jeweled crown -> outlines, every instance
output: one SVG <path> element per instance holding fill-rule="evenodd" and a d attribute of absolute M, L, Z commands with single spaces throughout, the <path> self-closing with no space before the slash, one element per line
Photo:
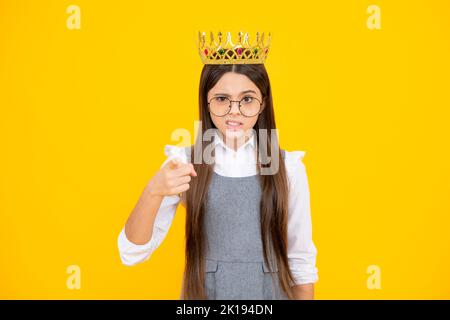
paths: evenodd
<path fill-rule="evenodd" d="M 238 34 L 238 41 L 235 45 L 232 41 L 230 32 L 227 32 L 225 41 L 223 41 L 221 32 L 218 32 L 218 41 L 215 41 L 213 33 L 210 33 L 210 41 L 207 42 L 205 32 L 199 32 L 199 40 L 198 44 L 199 52 L 203 64 L 263 64 L 267 57 L 269 49 L 271 37 L 271 33 L 268 33 L 267 43 L 264 43 L 264 31 L 260 37 L 259 31 L 256 34 L 256 40 L 251 44 L 249 40 L 249 34 L 240 32 Z"/>

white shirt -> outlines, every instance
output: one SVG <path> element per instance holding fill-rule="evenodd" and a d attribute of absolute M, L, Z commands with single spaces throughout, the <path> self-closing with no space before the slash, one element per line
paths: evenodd
<path fill-rule="evenodd" d="M 312 238 L 312 230 L 309 189 L 306 169 L 302 161 L 305 151 L 285 151 L 285 163 L 289 185 L 288 210 L 288 260 L 290 269 L 294 277 L 295 284 L 315 283 L 318 279 L 318 270 L 316 266 L 316 259 L 317 251 Z M 172 223 L 176 210 L 181 199 L 178 195 L 164 197 L 155 219 L 152 236 L 148 243 L 140 245 L 135 244 L 128 240 L 123 226 L 118 238 L 118 246 L 121 260 L 124 265 L 131 266 L 141 263 L 149 259 L 151 255 L 163 241 Z M 213 167 L 214 171 L 220 175 L 232 177 L 243 177 L 257 174 L 255 146 L 254 138 L 250 139 L 235 151 L 224 144 L 221 138 L 215 137 L 215 163 Z M 188 159 L 184 148 L 171 145 L 165 145 L 165 154 L 167 158 L 161 166 L 177 156 L 187 163 Z"/>

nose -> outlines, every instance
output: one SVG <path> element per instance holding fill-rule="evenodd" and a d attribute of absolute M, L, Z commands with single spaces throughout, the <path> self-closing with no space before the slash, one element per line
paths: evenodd
<path fill-rule="evenodd" d="M 239 106 L 239 102 L 238 101 L 229 102 L 231 103 L 231 109 L 229 113 L 232 114 L 240 114 Z"/>

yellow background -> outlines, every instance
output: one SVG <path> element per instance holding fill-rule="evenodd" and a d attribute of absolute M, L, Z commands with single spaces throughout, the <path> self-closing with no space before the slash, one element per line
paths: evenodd
<path fill-rule="evenodd" d="M 202 65 L 196 49 L 197 31 L 272 31 L 272 46 L 266 65 L 272 83 L 276 116 L 282 147 L 288 150 L 303 150 L 310 184 L 314 240 L 318 250 L 317 263 L 320 279 L 316 286 L 316 299 L 411 299 L 450 298 L 450 160 L 449 143 L 450 5 L 448 1 L 242 1 L 231 6 L 212 1 L 10 1 L 0 0 L 0 298 L 81 299 L 105 298 L 178 299 L 184 265 L 184 213 L 180 207 L 166 239 L 146 263 L 130 268 L 120 264 L 116 237 L 144 187 L 165 158 L 163 150 L 165 144 L 178 144 L 169 137 L 175 128 L 187 128 L 193 133 L 193 122 L 198 119 L 198 84 Z M 381 30 L 369 30 L 366 25 L 367 7 L 372 4 L 381 7 Z M 81 8 L 81 30 L 68 30 L 66 8 L 73 3 Z M 69 290 L 66 286 L 68 265 L 78 265 L 81 269 L 81 290 Z M 366 285 L 368 265 L 378 265 L 381 269 L 381 290 L 369 290 Z"/>

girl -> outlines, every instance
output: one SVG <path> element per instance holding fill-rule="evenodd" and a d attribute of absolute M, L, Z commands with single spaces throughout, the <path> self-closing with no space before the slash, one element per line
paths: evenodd
<path fill-rule="evenodd" d="M 151 178 L 117 239 L 122 263 L 130 266 L 147 260 L 163 240 L 169 229 L 179 202 L 186 208 L 186 262 L 181 299 L 313 299 L 313 287 L 318 278 L 315 264 L 317 251 L 312 239 L 312 232 L 308 182 L 305 167 L 301 160 L 306 152 L 300 151 L 289 152 L 278 148 L 278 138 L 269 134 L 265 136 L 259 133 L 276 129 L 270 82 L 264 64 L 253 56 L 238 59 L 236 46 L 231 44 L 232 55 L 225 55 L 224 63 L 208 62 L 209 56 L 202 57 L 204 64 L 200 81 L 199 100 L 201 127 L 194 146 L 184 148 L 171 145 L 165 145 L 166 159 L 157 173 Z M 213 162 L 197 161 L 209 147 Z M 205 132 L 214 132 L 210 140 L 205 142 Z M 271 166 L 270 174 L 261 174 Z M 263 149 L 272 151 L 266 156 Z"/>

